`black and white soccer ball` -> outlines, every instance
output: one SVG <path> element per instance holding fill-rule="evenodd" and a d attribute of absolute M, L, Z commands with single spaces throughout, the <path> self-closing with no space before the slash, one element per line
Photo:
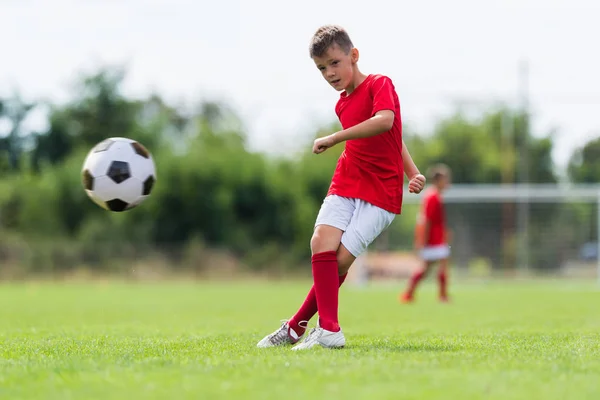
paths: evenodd
<path fill-rule="evenodd" d="M 91 149 L 84 162 L 82 170 L 82 177 L 83 185 L 88 196 L 96 203 L 103 208 L 115 212 L 122 212 L 133 208 L 141 204 L 151 193 L 156 181 L 156 174 L 155 165 L 151 153 L 137 141 L 126 138 L 116 137 L 104 140 Z"/>

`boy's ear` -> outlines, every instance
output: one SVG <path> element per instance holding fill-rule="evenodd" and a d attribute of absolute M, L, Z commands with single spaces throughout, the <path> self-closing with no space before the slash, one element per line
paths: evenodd
<path fill-rule="evenodd" d="M 351 59 L 351 60 L 353 63 L 357 63 L 359 59 L 359 52 L 357 48 L 352 48 L 350 53 Z"/>

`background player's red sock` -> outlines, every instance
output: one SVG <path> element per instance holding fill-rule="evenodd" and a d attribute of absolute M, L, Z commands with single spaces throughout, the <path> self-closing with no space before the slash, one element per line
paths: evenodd
<path fill-rule="evenodd" d="M 441 270 L 438 275 L 439 287 L 439 292 L 440 298 L 445 299 L 447 298 L 447 275 L 445 271 Z"/>
<path fill-rule="evenodd" d="M 340 330 L 338 319 L 338 301 L 339 289 L 338 266 L 336 251 L 328 251 L 315 254 L 312 257 L 312 269 L 314 282 L 314 286 L 319 315 L 319 325 L 326 330 L 336 332 Z"/>
<path fill-rule="evenodd" d="M 308 322 L 318 311 L 315 290 L 313 285 L 310 290 L 304 302 L 300 308 L 294 316 L 288 321 L 288 325 L 300 336 L 305 333 L 306 327 L 302 322 L 304 321 Z M 347 277 L 347 273 L 343 275 L 338 277 L 338 287 L 341 287 Z M 298 324 L 302 323 L 302 325 Z"/>
<path fill-rule="evenodd" d="M 409 287 L 406 293 L 408 296 L 412 297 L 416 288 L 418 284 L 423 278 L 425 275 L 425 271 L 423 270 L 419 270 L 412 275 L 410 280 Z"/>

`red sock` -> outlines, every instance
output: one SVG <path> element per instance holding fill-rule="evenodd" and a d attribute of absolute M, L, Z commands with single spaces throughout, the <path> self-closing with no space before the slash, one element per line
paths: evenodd
<path fill-rule="evenodd" d="M 314 283 L 314 287 L 319 315 L 319 326 L 328 331 L 336 332 L 340 330 L 338 319 L 338 306 L 339 284 L 337 255 L 335 251 L 328 251 L 315 254 L 312 257 L 312 268 Z"/>
<path fill-rule="evenodd" d="M 418 284 L 423 278 L 425 274 L 424 270 L 419 270 L 413 274 L 410 280 L 409 287 L 407 291 L 408 296 L 413 296 L 415 290 Z"/>
<path fill-rule="evenodd" d="M 314 286 L 313 284 L 304 302 L 300 308 L 297 312 L 288 322 L 289 326 L 300 336 L 305 332 L 307 326 L 298 325 L 304 321 L 308 322 L 318 311 L 316 296 Z M 347 273 L 343 275 L 338 277 L 339 282 L 337 287 L 341 287 L 347 277 Z"/>
<path fill-rule="evenodd" d="M 445 271 L 440 271 L 438 275 L 438 276 L 440 295 L 441 298 L 446 298 L 447 296 L 447 275 Z"/>

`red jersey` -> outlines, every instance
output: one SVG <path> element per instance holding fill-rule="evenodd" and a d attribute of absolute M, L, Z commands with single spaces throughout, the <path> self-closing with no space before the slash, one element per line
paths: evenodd
<path fill-rule="evenodd" d="M 328 193 L 344 197 L 361 199 L 383 209 L 396 214 L 401 214 L 403 182 L 402 131 L 399 100 L 390 78 L 382 75 L 370 75 L 349 94 L 342 92 L 335 110 L 343 128 L 346 129 L 367 120 L 383 109 L 394 111 L 394 122 L 391 130 L 368 138 L 353 139 L 346 141 L 345 148 L 338 161 Z"/>
<path fill-rule="evenodd" d="M 422 222 L 428 223 L 429 227 L 428 233 L 425 239 L 424 246 L 430 246 L 446 244 L 446 231 L 445 212 L 442 197 L 438 190 L 432 188 L 432 189 L 426 191 L 425 194 L 422 205 L 421 214 Z"/>

